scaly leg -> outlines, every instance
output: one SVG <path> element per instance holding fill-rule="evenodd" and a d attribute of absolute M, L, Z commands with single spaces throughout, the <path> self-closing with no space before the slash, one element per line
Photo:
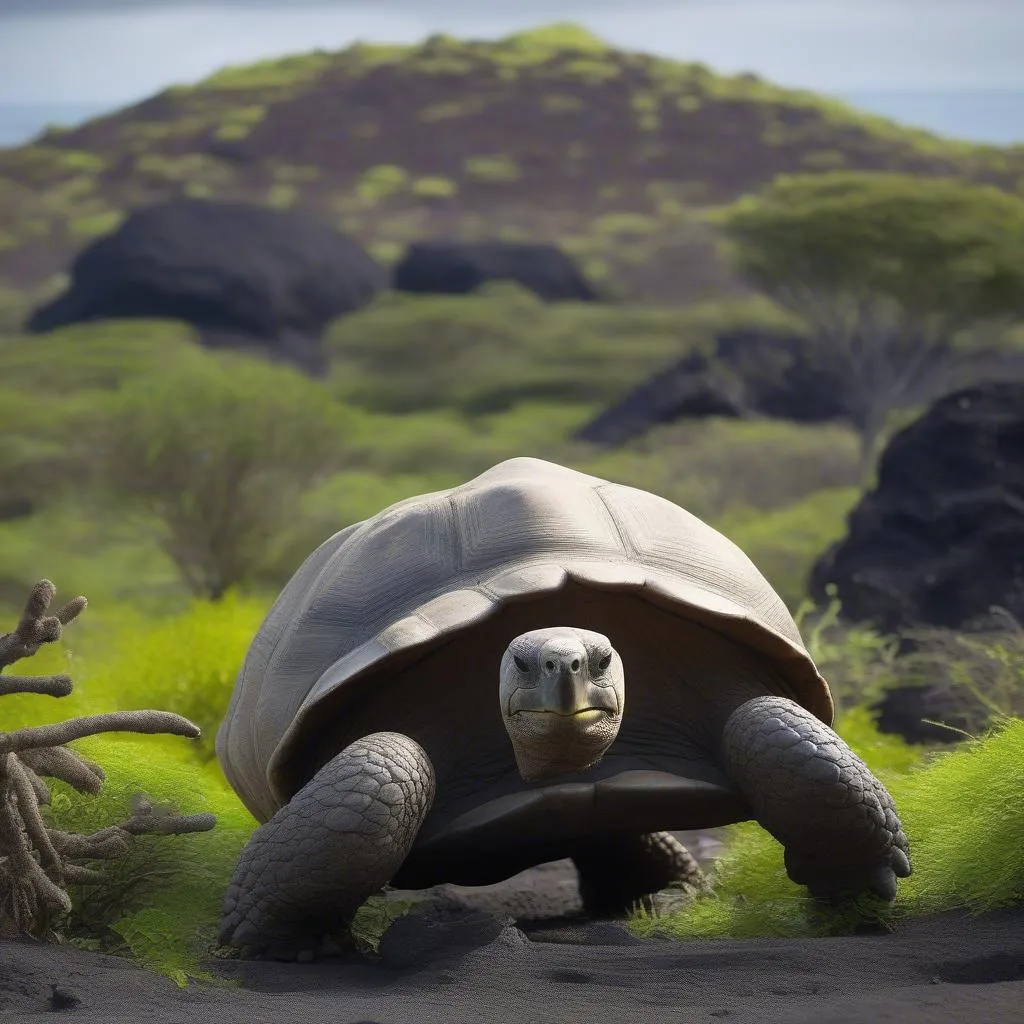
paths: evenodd
<path fill-rule="evenodd" d="M 723 731 L 723 753 L 727 772 L 754 809 L 756 818 L 785 848 L 785 865 L 792 881 L 805 885 L 816 898 L 830 900 L 869 890 L 888 901 L 895 899 L 898 877 L 910 876 L 909 846 L 889 792 L 835 732 L 796 702 L 777 696 L 763 696 L 746 702 L 730 714 Z"/>
<path fill-rule="evenodd" d="M 333 758 L 268 821 L 258 828 L 243 851 L 225 897 L 220 944 L 240 946 L 252 955 L 285 959 L 312 959 L 325 935 L 347 929 L 357 909 L 388 882 L 404 861 L 434 800 L 435 774 L 427 754 L 415 741 L 399 733 L 381 732 L 362 737 Z"/>

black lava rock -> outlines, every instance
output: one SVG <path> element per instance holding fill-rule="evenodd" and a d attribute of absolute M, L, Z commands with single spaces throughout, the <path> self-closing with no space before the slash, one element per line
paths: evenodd
<path fill-rule="evenodd" d="M 496 242 L 468 243 L 458 242 L 424 242 L 412 244 L 394 270 L 393 285 L 397 291 L 425 294 L 468 294 L 483 284 L 494 281 L 512 281 L 526 288 L 545 301 L 595 301 L 598 297 L 569 256 L 555 245 Z"/>
<path fill-rule="evenodd" d="M 198 328 L 206 345 L 239 347 L 249 343 L 265 347 L 276 356 L 316 370 L 320 333 L 331 319 L 361 308 L 387 283 L 387 274 L 358 244 L 320 221 L 298 212 L 274 210 L 243 202 L 176 199 L 135 211 L 118 229 L 92 243 L 78 255 L 71 268 L 72 284 L 65 294 L 34 312 L 25 327 L 36 334 L 76 323 L 113 318 L 164 318 L 185 321 Z"/>
<path fill-rule="evenodd" d="M 840 397 L 843 392 L 835 366 L 814 358 L 814 347 L 803 337 L 742 329 L 717 336 L 713 352 L 690 354 L 648 379 L 581 429 L 576 437 L 586 442 L 608 446 L 619 445 L 640 436 L 656 426 L 690 418 L 763 416 L 806 423 L 825 422 L 843 417 L 846 411 Z"/>
<path fill-rule="evenodd" d="M 894 437 L 881 458 L 876 488 L 865 495 L 849 516 L 847 537 L 830 548 L 814 567 L 810 582 L 811 595 L 823 602 L 829 584 L 834 584 L 846 620 L 871 622 L 890 632 L 918 624 L 950 628 L 993 628 L 992 605 L 1003 608 L 1020 621 L 1024 616 L 1024 381 L 1001 381 L 959 391 L 936 402 L 926 414 Z"/>

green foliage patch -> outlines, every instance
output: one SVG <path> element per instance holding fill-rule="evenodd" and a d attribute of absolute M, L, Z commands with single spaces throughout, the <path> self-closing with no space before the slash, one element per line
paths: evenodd
<path fill-rule="evenodd" d="M 444 199 L 452 197 L 458 192 L 457 183 L 449 179 L 439 176 L 423 176 L 415 179 L 412 183 L 411 190 L 413 195 L 423 199 Z"/>
<path fill-rule="evenodd" d="M 1024 836 L 1024 808 L 1020 796 L 1020 780 L 1024 767 L 1024 719 L 1010 719 L 990 735 L 955 750 L 926 758 L 897 739 L 879 734 L 863 709 L 847 713 L 837 724 L 837 731 L 885 784 L 893 796 L 910 842 L 915 874 L 901 882 L 897 901 L 890 909 L 868 899 L 830 911 L 815 907 L 808 894 L 786 876 L 781 845 L 753 821 L 729 827 L 726 854 L 717 864 L 713 880 L 715 890 L 664 916 L 636 915 L 630 929 L 643 936 L 698 937 L 792 937 L 841 934 L 866 921 L 893 926 L 906 916 L 954 910 L 983 911 L 1024 901 L 1024 864 L 1019 855 Z"/>
<path fill-rule="evenodd" d="M 464 163 L 464 172 L 467 178 L 481 182 L 502 183 L 518 180 L 521 176 L 521 170 L 515 161 L 507 155 L 468 157 Z"/>
<path fill-rule="evenodd" d="M 329 328 L 326 344 L 333 366 L 332 385 L 345 400 L 381 411 L 398 412 L 447 407 L 475 413 L 500 410 L 520 401 L 555 401 L 577 405 L 611 400 L 671 359 L 684 354 L 707 337 L 717 316 L 714 311 L 696 310 L 689 317 L 678 310 L 633 306 L 602 306 L 574 303 L 545 304 L 523 289 L 503 284 L 473 295 L 414 297 L 386 294 L 358 313 L 340 320 Z"/>
<path fill-rule="evenodd" d="M 205 78 L 195 87 L 200 90 L 213 91 L 257 91 L 302 85 L 314 80 L 334 63 L 334 57 L 327 52 L 318 50 L 311 53 L 261 61 L 249 65 L 226 67 Z"/>

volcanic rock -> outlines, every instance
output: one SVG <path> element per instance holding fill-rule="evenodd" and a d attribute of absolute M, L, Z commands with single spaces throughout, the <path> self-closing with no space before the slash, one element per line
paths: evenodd
<path fill-rule="evenodd" d="M 752 329 L 740 329 L 717 336 L 712 352 L 691 353 L 648 379 L 581 429 L 577 439 L 606 446 L 620 445 L 640 436 L 656 426 L 688 418 L 721 417 L 740 418 L 762 416 L 806 423 L 824 422 L 841 418 L 847 413 L 841 399 L 843 392 L 837 367 L 815 357 L 814 348 L 807 338 L 794 335 L 779 335 Z"/>
<path fill-rule="evenodd" d="M 569 256 L 555 245 L 499 242 L 468 243 L 435 241 L 412 244 L 394 270 L 393 283 L 397 291 L 425 294 L 467 294 L 486 283 L 494 281 L 512 281 L 528 289 L 545 301 L 592 301 L 599 298 Z"/>
<path fill-rule="evenodd" d="M 198 328 L 204 343 L 212 347 L 256 345 L 279 357 L 314 371 L 319 369 L 319 335 L 329 320 L 363 307 L 386 282 L 386 274 L 359 245 L 322 222 L 302 213 L 267 209 L 248 203 L 184 198 L 137 210 L 116 230 L 92 243 L 78 255 L 71 268 L 72 285 L 63 295 L 34 312 L 25 326 L 31 332 L 46 332 L 70 324 L 112 318 L 163 318 L 186 321 Z"/>
<path fill-rule="evenodd" d="M 1024 381 L 1011 380 L 985 384 L 953 393 L 936 402 L 925 415 L 895 436 L 881 457 L 877 484 L 849 514 L 847 536 L 828 550 L 814 567 L 809 585 L 814 599 L 827 601 L 829 584 L 834 584 L 844 619 L 871 622 L 887 632 L 928 624 L 952 629 L 998 628 L 1006 618 L 992 613 L 995 605 L 1020 621 L 1024 616 Z"/>

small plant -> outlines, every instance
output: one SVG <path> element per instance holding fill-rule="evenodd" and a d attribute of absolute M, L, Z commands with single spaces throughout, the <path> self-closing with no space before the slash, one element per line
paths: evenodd
<path fill-rule="evenodd" d="M 416 179 L 412 184 L 412 193 L 418 197 L 430 199 L 440 199 L 452 197 L 458 192 L 457 185 L 449 179 L 436 176 L 427 176 Z"/>
<path fill-rule="evenodd" d="M 0 936 L 62 941 L 61 921 L 73 908 L 66 885 L 103 882 L 104 873 L 71 862 L 120 858 L 130 851 L 132 836 L 150 833 L 164 835 L 208 831 L 216 825 L 211 814 L 179 815 L 171 805 L 153 806 L 143 793 L 133 795 L 130 818 L 86 836 L 46 826 L 39 807 L 51 804 L 51 794 L 42 777 L 58 779 L 80 792 L 97 794 L 105 777 L 104 770 L 65 747 L 68 742 L 99 733 L 117 731 L 199 737 L 199 728 L 179 715 L 153 709 L 85 716 L 59 723 L 0 733 Z M 41 645 L 60 639 L 63 627 L 75 619 L 87 605 L 85 597 L 75 597 L 54 615 L 45 614 L 56 592 L 52 582 L 44 579 L 34 586 L 16 630 L 0 635 L 0 670 L 37 652 Z M 0 694 L 33 693 L 61 697 L 71 693 L 73 684 L 66 675 L 45 676 L 9 676 L 0 678 Z"/>

